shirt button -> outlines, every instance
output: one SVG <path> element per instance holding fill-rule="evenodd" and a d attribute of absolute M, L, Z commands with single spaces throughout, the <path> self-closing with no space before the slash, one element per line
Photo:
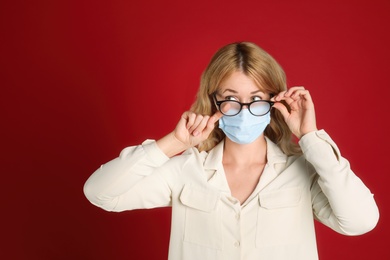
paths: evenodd
<path fill-rule="evenodd" d="M 237 249 L 240 245 L 240 242 L 238 241 L 237 240 L 234 244 L 234 245 Z"/>
<path fill-rule="evenodd" d="M 240 218 L 240 214 L 238 212 L 235 217 L 238 221 Z"/>

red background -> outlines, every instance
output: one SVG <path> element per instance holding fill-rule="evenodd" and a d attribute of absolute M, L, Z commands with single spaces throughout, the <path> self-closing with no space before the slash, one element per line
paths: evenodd
<path fill-rule="evenodd" d="M 169 238 L 170 220 L 170 209 L 141 210 L 121 213 L 109 213 L 92 206 L 83 196 L 82 187 L 89 175 L 103 163 L 117 156 L 122 148 L 142 142 L 146 138 L 157 139 L 172 130 L 182 112 L 190 107 L 199 84 L 200 75 L 215 51 L 227 43 L 246 40 L 255 42 L 272 54 L 284 68 L 288 77 L 289 86 L 302 85 L 309 89 L 315 102 L 319 128 L 325 128 L 339 145 L 343 155 L 349 159 L 353 169 L 364 181 L 374 193 L 381 212 L 380 222 L 374 231 L 360 237 L 345 237 L 317 224 L 320 259 L 389 259 L 389 196 L 387 192 L 389 180 L 389 145 L 388 114 L 390 42 L 390 4 L 389 0 L 351 1 L 225 1 L 220 0 L 198 1 L 108 1 L 9 1 L 0 3 L 1 34 L 0 39 L 1 130 L 2 222 L 0 259 L 166 259 Z"/>

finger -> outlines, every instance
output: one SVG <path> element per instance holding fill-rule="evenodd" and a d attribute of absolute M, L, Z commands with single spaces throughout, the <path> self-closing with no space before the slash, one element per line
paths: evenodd
<path fill-rule="evenodd" d="M 223 114 L 219 111 L 215 112 L 217 113 L 213 113 L 215 114 L 211 116 L 210 119 L 211 119 L 215 122 L 212 123 L 214 123 L 220 119 L 222 116 L 223 118 Z"/>
<path fill-rule="evenodd" d="M 270 99 L 272 101 L 281 101 L 287 91 L 283 91 L 277 94 L 277 95 Z"/>
<path fill-rule="evenodd" d="M 304 89 L 304 87 L 300 86 L 295 86 L 293 87 L 292 87 L 288 89 L 287 90 L 280 93 L 279 92 L 279 96 L 286 97 L 290 97 L 295 91 Z"/>
<path fill-rule="evenodd" d="M 289 116 L 290 114 L 286 106 L 282 103 L 278 102 L 273 105 L 273 108 L 277 109 L 282 115 L 285 121 Z"/>
<path fill-rule="evenodd" d="M 274 100 L 277 101 L 282 101 L 282 100 L 286 101 L 286 103 L 290 105 L 295 102 L 301 99 L 301 98 L 305 98 L 306 95 L 308 91 L 306 90 L 295 90 L 295 91 L 288 93 L 284 93 L 286 94 L 282 97 L 279 97 L 278 100 Z"/>
<path fill-rule="evenodd" d="M 191 112 L 187 111 L 185 111 L 182 115 L 180 120 L 179 123 L 183 125 L 184 125 L 184 127 L 188 129 L 188 123 Z"/>
<path fill-rule="evenodd" d="M 189 129 L 190 129 L 190 127 L 194 124 L 196 116 L 197 115 L 191 112 L 188 112 L 187 115 L 187 119 L 186 117 L 187 121 L 186 128 Z"/>
<path fill-rule="evenodd" d="M 197 128 L 203 119 L 204 117 L 201 115 L 195 115 L 195 118 L 193 123 L 189 129 L 187 130 L 191 133 Z"/>
<path fill-rule="evenodd" d="M 309 108 L 314 106 L 311 96 L 308 90 L 298 90 L 290 97 L 295 101 L 289 104 L 293 109 L 293 106 L 295 106 L 295 104 L 300 104 L 300 106 L 304 106 L 305 108 Z"/>
<path fill-rule="evenodd" d="M 221 117 L 222 119 L 223 115 L 220 111 L 218 111 L 213 115 L 211 116 L 207 122 L 206 126 L 204 130 L 204 134 L 208 136 L 209 136 L 212 131 L 215 127 L 215 122 L 217 122 Z"/>
<path fill-rule="evenodd" d="M 290 97 L 287 97 L 285 96 L 279 99 L 281 100 L 278 101 L 284 101 L 289 105 L 290 105 L 294 102 L 296 101 Z"/>
<path fill-rule="evenodd" d="M 312 102 L 312 100 L 309 90 L 305 90 L 302 94 L 301 96 L 306 100 L 310 102 Z"/>
<path fill-rule="evenodd" d="M 210 118 L 210 116 L 204 116 L 198 125 L 194 130 L 192 133 L 195 137 L 196 136 L 203 132 Z"/>
<path fill-rule="evenodd" d="M 207 122 L 206 126 L 204 130 L 204 135 L 209 136 L 211 132 L 212 132 L 215 127 L 215 122 L 220 119 L 223 115 L 223 114 L 219 111 L 212 116 L 211 116 Z"/>
<path fill-rule="evenodd" d="M 309 91 L 302 89 L 298 89 L 300 90 L 295 90 L 294 92 L 290 94 L 290 97 L 295 100 L 297 100 L 302 97 L 304 97 L 308 92 Z"/>
<path fill-rule="evenodd" d="M 295 86 L 290 88 L 286 91 L 285 95 L 289 95 L 293 93 L 298 90 L 304 90 L 306 89 L 302 86 Z"/>
<path fill-rule="evenodd" d="M 284 97 L 288 97 L 292 94 L 297 90 L 302 90 L 306 89 L 302 86 L 295 86 L 288 89 L 289 90 L 282 91 L 270 99 L 272 101 L 279 101 L 283 100 Z"/>

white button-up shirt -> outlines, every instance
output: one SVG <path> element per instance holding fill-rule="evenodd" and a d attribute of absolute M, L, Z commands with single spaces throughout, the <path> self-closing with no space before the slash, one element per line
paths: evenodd
<path fill-rule="evenodd" d="M 318 259 L 315 236 L 314 218 L 338 232 L 347 235 L 358 235 L 369 231 L 376 226 L 379 216 L 378 209 L 371 193 L 358 177 L 351 171 L 348 161 L 342 157 L 336 145 L 325 132 L 321 130 L 307 134 L 299 142 L 303 152 L 302 156 L 287 156 L 271 141 L 267 138 L 267 163 L 257 186 L 251 195 L 242 205 L 231 194 L 222 164 L 223 148 L 224 142 L 220 143 L 209 152 L 200 152 L 195 148 L 190 149 L 183 154 L 169 159 L 158 147 L 154 141 L 148 140 L 141 145 L 125 148 L 117 158 L 100 167 L 86 182 L 84 189 L 87 198 L 95 205 L 109 211 L 120 211 L 145 208 L 172 206 L 172 218 L 169 259 L 174 260 L 220 260 L 285 259 L 308 260 Z"/>

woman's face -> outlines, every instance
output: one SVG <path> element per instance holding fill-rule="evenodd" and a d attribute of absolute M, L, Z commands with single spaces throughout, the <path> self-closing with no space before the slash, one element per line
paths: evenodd
<path fill-rule="evenodd" d="M 270 95 L 262 91 L 255 82 L 254 80 L 247 76 L 241 71 L 236 71 L 231 74 L 227 79 L 223 81 L 218 90 L 216 94 L 217 100 L 234 100 L 238 101 L 242 103 L 249 103 L 253 101 L 260 100 L 270 100 Z"/>

